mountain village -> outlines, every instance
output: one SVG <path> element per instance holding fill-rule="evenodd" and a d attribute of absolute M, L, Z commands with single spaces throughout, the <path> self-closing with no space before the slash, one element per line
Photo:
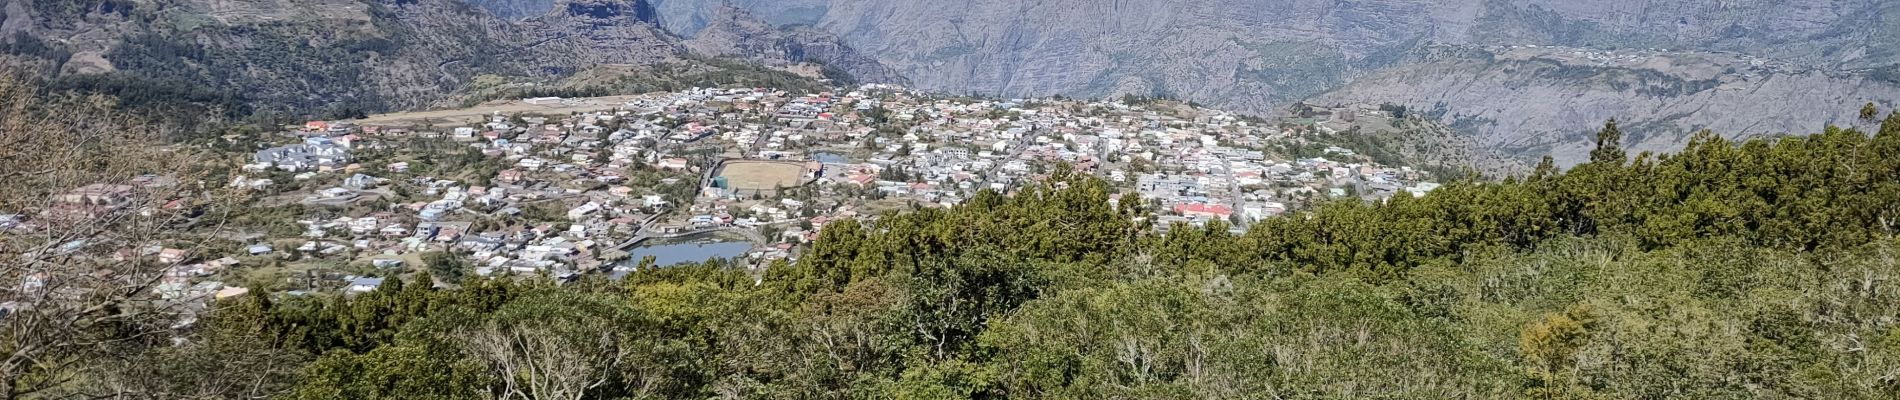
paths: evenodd
<path fill-rule="evenodd" d="M 938 96 L 886 85 L 868 85 L 849 91 L 803 94 L 761 89 L 709 89 L 592 99 L 534 98 L 509 102 L 509 112 L 476 108 L 415 120 L 399 114 L 352 121 L 314 121 L 269 135 L 226 185 L 251 194 L 273 228 L 243 236 L 241 249 L 228 254 L 197 254 L 160 245 L 145 250 L 174 265 L 160 291 L 176 300 L 234 296 L 250 290 L 243 281 L 292 293 L 373 291 L 387 277 L 428 270 L 442 286 L 470 277 L 533 276 L 573 279 L 586 274 L 623 275 L 632 270 L 719 258 L 755 271 L 795 258 L 827 225 L 916 208 L 954 206 L 984 189 L 1004 193 L 1040 183 L 1058 168 L 1093 175 L 1118 188 L 1114 203 L 1138 198 L 1156 230 L 1221 222 L 1237 232 L 1257 221 L 1325 199 L 1422 196 L 1437 187 L 1422 170 L 1378 164 L 1348 149 L 1307 140 L 1349 129 L 1360 119 L 1392 119 L 1391 113 L 1372 107 L 1337 108 L 1274 122 L 1170 102 L 1045 100 L 999 101 Z M 91 186 L 65 197 L 77 208 L 118 205 L 136 183 Z M 31 229 L 31 217 L 0 215 L 0 229 Z M 687 246 L 684 256 L 656 257 L 643 247 Z M 723 254 L 693 253 L 703 244 L 738 244 Z M 272 270 L 260 284 L 255 268 Z"/>

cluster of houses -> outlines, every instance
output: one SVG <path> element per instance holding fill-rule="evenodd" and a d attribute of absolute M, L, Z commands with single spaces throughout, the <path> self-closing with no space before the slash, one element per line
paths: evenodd
<path fill-rule="evenodd" d="M 1356 196 L 1375 200 L 1401 193 L 1418 196 L 1436 187 L 1425 174 L 1410 168 L 1378 165 L 1348 149 L 1328 146 L 1326 156 L 1289 160 L 1271 156 L 1265 150 L 1273 145 L 1304 144 L 1306 133 L 1334 134 L 1360 114 L 1384 114 L 1370 107 L 1327 110 L 1328 121 L 1286 119 L 1272 124 L 1218 111 L 1155 107 L 1100 101 L 990 101 L 941 98 L 889 86 L 871 85 L 841 96 L 817 98 L 834 105 L 832 115 L 794 114 L 778 126 L 804 126 L 813 121 L 824 122 L 825 129 L 792 130 L 791 134 L 819 139 L 808 157 L 826 162 L 821 183 L 862 189 L 871 196 L 950 206 L 983 189 L 1010 191 L 1024 183 L 1037 181 L 1059 163 L 1100 177 L 1155 204 L 1162 230 L 1176 222 L 1198 225 L 1219 219 L 1238 227 L 1280 214 L 1315 198 Z M 825 149 L 866 149 L 856 161 Z M 878 123 L 899 123 L 909 129 L 879 134 Z M 878 115 L 888 121 L 865 121 L 868 115 Z"/>
<path fill-rule="evenodd" d="M 237 254 L 174 255 L 180 268 L 164 290 L 178 297 L 242 294 L 207 278 L 237 266 L 240 258 L 297 260 L 310 258 L 370 266 L 387 276 L 420 267 L 422 253 L 443 252 L 462 258 L 477 276 L 530 275 L 567 276 L 627 269 L 634 243 L 726 231 L 754 244 L 744 256 L 754 266 L 792 257 L 831 222 L 872 218 L 890 205 L 953 206 L 983 190 L 1010 192 L 1044 179 L 1061 165 L 1098 177 L 1150 204 L 1156 227 L 1225 221 L 1239 228 L 1325 197 L 1423 195 L 1438 186 L 1411 168 L 1378 165 L 1346 148 L 1328 148 L 1324 156 L 1282 160 L 1267 150 L 1278 145 L 1303 144 L 1307 133 L 1328 133 L 1371 109 L 1334 110 L 1330 121 L 1288 120 L 1269 122 L 1200 108 L 1069 100 L 996 101 L 943 97 L 888 85 L 866 85 L 844 93 L 795 94 L 763 89 L 697 89 L 629 97 L 597 110 L 549 115 L 492 113 L 464 126 L 380 126 L 318 120 L 284 133 L 294 142 L 257 151 L 231 186 L 257 188 L 275 185 L 268 176 L 287 173 L 317 183 L 303 192 L 309 215 L 295 217 L 296 237 L 255 237 Z M 799 172 L 800 190 L 735 190 L 720 167 L 734 160 L 780 163 Z M 130 185 L 105 185 L 79 190 L 61 199 L 75 210 L 115 206 Z M 324 287 L 351 292 L 374 290 L 381 278 L 337 274 Z M 467 155 L 478 166 L 446 171 L 442 159 Z M 418 140 L 449 144 L 422 151 L 403 147 Z M 19 221 L 0 216 L 0 230 Z M 582 101 L 537 99 L 571 106 Z"/>
<path fill-rule="evenodd" d="M 353 160 L 350 151 L 351 140 L 347 136 L 336 138 L 317 136 L 308 138 L 301 143 L 261 150 L 254 154 L 255 163 L 245 166 L 250 170 L 260 170 L 275 168 L 290 172 L 325 171 L 342 168 Z"/>
<path fill-rule="evenodd" d="M 1390 113 L 1366 106 L 1321 110 L 1322 120 L 1289 118 L 1271 123 L 1218 111 L 1094 101 L 1003 101 L 948 98 L 886 85 L 867 85 L 844 94 L 822 93 L 794 97 L 748 89 L 704 89 L 672 94 L 649 105 L 700 111 L 689 129 L 716 130 L 715 141 L 747 152 L 746 158 L 805 159 L 819 161 L 817 186 L 852 190 L 825 190 L 828 207 L 810 216 L 835 220 L 870 199 L 892 199 L 930 205 L 953 206 L 982 189 L 1009 191 L 1040 179 L 1059 163 L 1096 175 L 1155 204 L 1157 225 L 1163 229 L 1177 222 L 1198 225 L 1215 220 L 1229 221 L 1237 229 L 1320 198 L 1357 197 L 1376 200 L 1399 194 L 1419 196 L 1437 187 L 1424 172 L 1405 167 L 1380 165 L 1347 149 L 1329 146 L 1324 156 L 1296 159 L 1269 156 L 1268 147 L 1305 144 L 1311 134 L 1333 135 L 1353 124 L 1360 114 L 1391 118 Z M 732 196 L 708 187 L 711 207 L 694 207 L 702 212 L 726 207 Z"/>

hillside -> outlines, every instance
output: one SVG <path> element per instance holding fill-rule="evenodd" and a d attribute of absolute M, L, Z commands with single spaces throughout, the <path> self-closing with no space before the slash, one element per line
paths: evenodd
<path fill-rule="evenodd" d="M 642 3 L 604 0 L 567 0 L 565 11 L 514 22 L 502 20 L 455 0 L 295 2 L 291 1 L 237 2 L 210 0 L 163 0 L 136 2 L 75 2 L 83 7 L 66 10 L 51 9 L 55 1 L 15 2 L 8 9 L 8 20 L 31 20 L 37 23 L 20 27 L 12 41 L 32 40 L 73 56 L 49 58 L 63 80 L 116 93 L 159 92 L 145 97 L 164 98 L 164 92 L 181 86 L 204 87 L 223 96 L 219 105 L 251 111 L 327 115 L 430 106 L 447 98 L 480 73 L 533 79 L 564 75 L 587 65 L 605 63 L 645 65 L 680 61 L 677 41 L 651 23 L 653 16 Z"/>
<path fill-rule="evenodd" d="M 802 64 L 822 66 L 827 75 L 838 80 L 866 83 L 905 83 L 906 79 L 897 72 L 873 58 L 845 45 L 836 37 L 826 32 L 804 27 L 779 28 L 758 19 L 744 9 L 732 6 L 726 6 L 718 9 L 706 26 L 696 32 L 695 36 L 684 41 L 685 47 L 697 54 L 743 58 L 769 65 L 782 67 Z"/>
<path fill-rule="evenodd" d="M 1334 133 L 1315 135 L 1313 144 L 1332 145 L 1354 150 L 1382 163 L 1411 166 L 1449 177 L 1460 176 L 1472 171 L 1490 177 L 1515 176 L 1530 172 L 1532 163 L 1481 143 L 1472 136 L 1461 132 L 1429 116 L 1416 113 L 1400 105 L 1385 103 L 1375 106 L 1370 103 L 1360 103 L 1331 108 L 1306 104 L 1295 105 L 1284 121 L 1310 121 Z M 1354 116 L 1351 121 L 1340 120 L 1336 115 L 1349 114 Z M 1320 111 L 1331 115 L 1318 118 Z"/>
<path fill-rule="evenodd" d="M 1500 47 L 1496 48 L 1440 47 L 1422 51 L 1420 56 L 1397 67 L 1383 69 L 1308 100 L 1315 104 L 1381 102 L 1403 105 L 1458 128 L 1482 146 L 1531 160 L 1551 154 L 1561 166 L 1583 162 L 1594 143 L 1585 130 L 1567 129 L 1609 119 L 1621 120 L 1630 136 L 1624 142 L 1632 152 L 1667 152 L 1682 148 L 1694 131 L 1712 130 L 1732 139 L 1813 132 L 1826 126 L 1859 124 L 1855 111 L 1868 102 L 1889 105 L 1900 99 L 1900 86 L 1864 72 L 1836 72 L 1732 54 L 1644 51 L 1607 51 L 1545 47 Z"/>
<path fill-rule="evenodd" d="M 238 116 L 256 113 L 314 117 L 450 105 L 465 101 L 478 76 L 494 76 L 511 83 L 552 83 L 584 70 L 602 70 L 601 66 L 645 71 L 727 69 L 726 63 L 710 64 L 682 44 L 682 39 L 659 27 L 656 11 L 644 0 L 556 0 L 533 2 L 438 0 L 304 1 L 144 0 L 11 0 L 4 9 L 5 50 L 19 63 L 35 66 L 64 86 L 114 94 L 134 104 L 172 102 L 185 99 Z M 713 50 L 716 55 L 761 61 L 823 59 L 830 54 L 850 54 L 849 48 L 825 43 L 827 36 L 797 36 L 796 49 L 812 49 L 795 55 Z"/>

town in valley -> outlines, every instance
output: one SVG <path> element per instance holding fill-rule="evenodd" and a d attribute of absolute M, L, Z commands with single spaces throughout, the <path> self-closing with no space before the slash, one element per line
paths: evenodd
<path fill-rule="evenodd" d="M 379 115 L 354 120 L 318 121 L 219 140 L 246 153 L 210 186 L 243 194 L 246 229 L 216 234 L 217 247 L 157 242 L 120 251 L 127 257 L 149 256 L 171 267 L 159 289 L 170 300 L 199 301 L 239 295 L 255 290 L 296 294 L 368 292 L 390 277 L 429 272 L 437 285 L 453 286 L 467 279 L 513 277 L 575 279 L 592 273 L 616 278 L 633 271 L 716 259 L 757 272 L 794 258 L 830 224 L 869 220 L 910 209 L 954 206 L 983 190 L 1009 194 L 1063 169 L 1095 176 L 1120 191 L 1111 197 L 1144 211 L 1143 222 L 1157 231 L 1216 223 L 1238 232 L 1263 219 L 1326 200 L 1423 196 L 1439 186 L 1425 170 L 1386 164 L 1323 139 L 1365 127 L 1406 124 L 1401 111 L 1372 106 L 1303 107 L 1298 114 L 1269 120 L 1168 101 L 1039 99 L 1006 101 L 935 95 L 886 84 L 799 94 L 760 88 L 719 88 L 595 98 L 535 98 L 492 102 L 471 108 Z M 181 184 L 174 177 L 151 175 L 132 182 L 94 184 L 63 196 L 45 213 L 0 215 L 0 229 L 30 231 L 57 212 L 82 216 L 101 208 L 124 207 L 141 187 Z"/>

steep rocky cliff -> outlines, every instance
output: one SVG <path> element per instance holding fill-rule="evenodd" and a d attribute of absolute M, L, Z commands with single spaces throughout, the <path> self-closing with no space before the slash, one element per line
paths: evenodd
<path fill-rule="evenodd" d="M 731 6 L 750 11 L 753 16 L 772 26 L 813 26 L 824 16 L 830 0 L 652 0 L 660 14 L 662 25 L 670 31 L 683 36 L 692 37 L 711 23 L 724 7 Z"/>
<path fill-rule="evenodd" d="M 860 53 L 829 33 L 806 27 L 778 28 L 756 18 L 748 10 L 728 5 L 720 7 L 692 37 L 684 42 L 685 46 L 696 54 L 744 58 L 775 66 L 784 66 L 803 63 L 823 64 L 831 78 L 868 83 L 907 83 L 903 76 L 874 58 Z"/>
<path fill-rule="evenodd" d="M 1055 0 L 1027 2 L 1013 0 L 931 1 L 898 0 L 731 1 L 779 24 L 805 23 L 831 31 L 930 89 L 1010 95 L 1082 95 L 1159 94 L 1254 110 L 1268 110 L 1280 103 L 1324 91 L 1354 76 L 1393 64 L 1404 54 L 1426 43 L 1555 45 L 1581 47 L 1658 47 L 1747 52 L 1768 57 L 1807 60 L 1824 67 L 1867 67 L 1894 63 L 1900 42 L 1900 21 L 1888 16 L 1898 5 L 1883 0 L 1431 0 L 1312 1 L 1308 0 L 1198 0 L 1159 2 L 1108 0 Z M 712 5 L 730 0 L 656 0 L 664 22 L 676 30 L 704 24 Z"/>
<path fill-rule="evenodd" d="M 1480 146 L 1528 158 L 1550 153 L 1561 166 L 1585 161 L 1593 144 L 1590 133 L 1606 119 L 1623 119 L 1624 141 L 1634 151 L 1669 151 L 1685 145 L 1689 134 L 1707 128 L 1730 138 L 1818 132 L 1826 124 L 1855 125 L 1860 107 L 1870 101 L 1890 107 L 1900 99 L 1900 87 L 1866 73 L 1837 72 L 1740 55 L 1673 51 L 1609 51 L 1546 47 L 1502 47 L 1498 48 L 1444 47 L 1422 50 L 1415 60 L 1362 77 L 1343 87 L 1308 100 L 1317 103 L 1394 103 L 1454 126 L 1478 140 Z"/>

